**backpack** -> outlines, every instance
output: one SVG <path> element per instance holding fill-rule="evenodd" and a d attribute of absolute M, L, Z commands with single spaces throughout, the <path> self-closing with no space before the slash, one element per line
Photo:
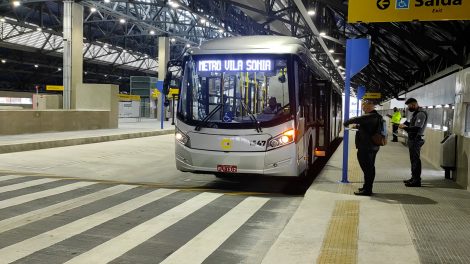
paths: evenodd
<path fill-rule="evenodd" d="M 386 122 L 379 114 L 379 118 L 376 131 L 372 136 L 372 143 L 377 146 L 385 146 L 387 143 L 387 127 Z"/>

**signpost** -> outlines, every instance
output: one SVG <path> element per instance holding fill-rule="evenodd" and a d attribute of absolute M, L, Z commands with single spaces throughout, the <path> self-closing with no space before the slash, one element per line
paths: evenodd
<path fill-rule="evenodd" d="M 448 20 L 470 20 L 470 0 L 355 0 L 348 2 L 348 23 L 369 22 L 389 22 L 412 21 L 425 21 Z"/>

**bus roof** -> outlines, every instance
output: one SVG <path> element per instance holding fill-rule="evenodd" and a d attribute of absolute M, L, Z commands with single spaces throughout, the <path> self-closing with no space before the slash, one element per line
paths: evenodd
<path fill-rule="evenodd" d="M 249 36 L 233 37 L 211 40 L 204 43 L 199 47 L 191 49 L 193 55 L 214 54 L 292 54 L 297 54 L 302 51 L 306 52 L 306 48 L 302 41 L 294 37 L 280 36 Z"/>

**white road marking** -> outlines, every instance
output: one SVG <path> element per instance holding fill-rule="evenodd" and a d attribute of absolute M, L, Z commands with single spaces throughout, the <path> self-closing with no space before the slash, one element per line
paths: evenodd
<path fill-rule="evenodd" d="M 58 179 L 54 179 L 46 178 L 44 179 L 38 179 L 20 183 L 4 186 L 0 187 L 0 193 L 17 190 L 26 188 L 52 182 L 57 181 L 58 181 Z"/>
<path fill-rule="evenodd" d="M 75 183 L 69 184 L 62 186 L 46 190 L 28 194 L 23 195 L 8 199 L 0 201 L 0 209 L 6 208 L 21 204 L 45 197 L 54 195 L 85 187 L 96 183 L 93 182 L 77 182 Z"/>
<path fill-rule="evenodd" d="M 65 263 L 70 264 L 76 263 L 78 264 L 85 263 L 107 263 L 124 254 L 167 228 L 171 226 L 192 213 L 213 201 L 223 194 L 209 193 L 203 193 L 171 209 L 166 212 L 147 221 L 108 241 L 72 259 Z"/>
<path fill-rule="evenodd" d="M 77 220 L 65 225 L 20 242 L 1 249 L 0 250 L 0 258 L 3 263 L 10 263 L 18 260 L 38 251 L 93 228 L 108 221 L 123 215 L 152 202 L 160 199 L 177 191 L 178 190 L 160 189 L 157 190 L 130 200 L 107 209 Z"/>
<path fill-rule="evenodd" d="M 164 260 L 161 264 L 168 264 L 201 263 L 221 245 L 226 240 L 265 204 L 269 199 L 265 198 L 249 197 L 243 201 L 203 231 Z"/>
<path fill-rule="evenodd" d="M 0 221 L 0 233 L 46 218 L 51 216 L 57 214 L 82 206 L 99 200 L 131 189 L 137 186 L 123 185 L 119 185 L 109 188 L 105 189 L 86 195 L 78 197 L 62 202 L 36 210 L 13 217 Z"/>

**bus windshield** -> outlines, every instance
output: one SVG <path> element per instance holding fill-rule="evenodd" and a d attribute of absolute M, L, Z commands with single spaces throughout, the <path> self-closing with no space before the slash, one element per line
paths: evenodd
<path fill-rule="evenodd" d="M 262 126 L 268 126 L 290 118 L 289 89 L 287 71 L 287 59 L 283 58 L 259 57 L 248 56 L 236 58 L 231 58 L 211 56 L 211 57 L 198 56 L 190 59 L 186 62 L 182 81 L 178 111 L 178 117 L 187 122 L 204 127 L 238 128 L 243 127 L 251 127 L 257 123 Z"/>

